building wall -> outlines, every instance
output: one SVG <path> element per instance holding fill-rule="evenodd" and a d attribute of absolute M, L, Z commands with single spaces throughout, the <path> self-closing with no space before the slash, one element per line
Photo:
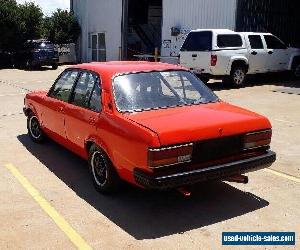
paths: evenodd
<path fill-rule="evenodd" d="M 98 33 L 105 32 L 106 47 L 106 51 L 107 61 L 113 60 L 117 60 L 119 55 L 119 48 L 121 45 L 121 35 L 122 13 L 122 0 L 73 0 L 73 10 L 80 24 L 81 28 L 81 36 L 79 40 L 78 47 L 78 56 L 82 62 L 89 62 L 91 59 L 91 50 L 89 47 L 89 34 L 94 33 Z"/>
<path fill-rule="evenodd" d="M 163 45 L 162 46 L 162 56 L 174 56 L 178 55 L 179 50 L 188 32 L 193 29 L 212 28 L 220 28 L 235 29 L 236 18 L 237 0 L 163 0 L 163 13 L 162 36 Z M 171 36 L 171 27 L 179 27 L 182 33 L 176 37 Z"/>
<path fill-rule="evenodd" d="M 164 56 L 177 56 L 180 48 L 186 35 L 191 29 L 206 28 L 222 28 L 235 29 L 236 18 L 237 0 L 163 0 L 162 42 L 161 54 Z M 74 12 L 78 19 L 82 29 L 81 37 L 78 46 L 78 57 L 82 61 L 86 62 L 91 60 L 91 51 L 88 40 L 89 33 L 96 32 L 106 32 L 107 60 L 118 60 L 119 54 L 119 48 L 121 45 L 122 29 L 122 0 L 72 0 Z M 179 27 L 182 33 L 177 37 L 171 37 L 171 27 Z"/>

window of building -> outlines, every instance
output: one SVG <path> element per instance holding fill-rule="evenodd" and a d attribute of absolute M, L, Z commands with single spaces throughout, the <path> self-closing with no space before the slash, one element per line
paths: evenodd
<path fill-rule="evenodd" d="M 220 48 L 231 47 L 229 48 L 236 47 L 242 47 L 243 44 L 241 36 L 237 34 L 226 34 L 222 35 L 218 35 L 217 38 L 217 46 Z"/>
<path fill-rule="evenodd" d="M 105 33 L 93 33 L 95 34 L 91 34 L 91 41 L 92 57 L 92 61 L 97 61 L 102 62 L 106 61 L 106 48 Z"/>

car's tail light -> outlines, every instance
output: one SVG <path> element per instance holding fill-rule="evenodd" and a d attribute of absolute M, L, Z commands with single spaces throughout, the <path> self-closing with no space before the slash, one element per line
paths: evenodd
<path fill-rule="evenodd" d="M 211 66 L 216 66 L 218 58 L 217 59 L 217 55 L 211 55 Z"/>
<path fill-rule="evenodd" d="M 165 148 L 151 149 L 149 149 L 148 157 L 149 161 L 149 167 L 152 168 L 156 168 L 173 165 L 183 163 L 190 162 L 192 158 L 193 144 L 191 143 L 192 144 L 188 144 L 177 146 Z"/>
<path fill-rule="evenodd" d="M 249 149 L 261 147 L 265 146 L 269 146 L 271 142 L 272 132 L 272 130 L 266 130 L 264 131 L 263 131 L 251 133 L 246 134 L 244 138 L 244 149 Z"/>

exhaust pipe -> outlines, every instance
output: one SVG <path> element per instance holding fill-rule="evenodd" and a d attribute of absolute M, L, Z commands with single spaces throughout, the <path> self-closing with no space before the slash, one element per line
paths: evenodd
<path fill-rule="evenodd" d="M 240 175 L 236 175 L 238 176 L 233 176 L 229 177 L 226 179 L 225 180 L 225 181 L 239 183 L 244 184 L 248 184 L 249 181 L 248 176 Z"/>

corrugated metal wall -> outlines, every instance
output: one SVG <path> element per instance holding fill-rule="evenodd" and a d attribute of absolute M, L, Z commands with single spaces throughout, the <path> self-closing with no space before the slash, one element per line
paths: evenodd
<path fill-rule="evenodd" d="M 238 0 L 237 7 L 237 12 L 236 27 L 237 31 L 269 32 L 275 34 L 287 43 L 289 43 L 294 46 L 300 46 L 300 1 L 298 0 Z"/>
<path fill-rule="evenodd" d="M 162 55 L 169 56 L 178 50 L 182 43 L 183 38 L 175 38 L 171 36 L 171 27 L 180 27 L 184 33 L 191 29 L 206 28 L 223 28 L 234 29 L 236 21 L 236 0 L 163 0 L 163 17 L 162 36 L 162 40 L 171 40 L 172 45 L 170 49 L 162 48 Z"/>

